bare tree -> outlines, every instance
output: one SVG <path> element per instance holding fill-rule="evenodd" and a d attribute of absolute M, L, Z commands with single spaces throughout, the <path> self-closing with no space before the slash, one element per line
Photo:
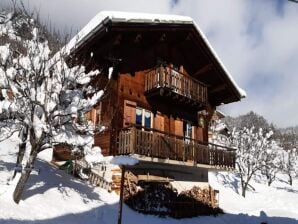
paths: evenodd
<path fill-rule="evenodd" d="M 230 117 L 228 116 L 223 119 L 224 122 L 231 131 L 234 128 L 240 129 L 247 128 L 249 129 L 253 127 L 257 130 L 261 128 L 266 132 L 270 131 L 270 130 L 274 131 L 274 134 L 276 132 L 273 124 L 269 124 L 269 122 L 262 116 L 252 111 L 249 112 L 243 115 L 241 115 L 237 117 Z"/>
<path fill-rule="evenodd" d="M 0 90 L 1 94 L 0 109 L 0 132 L 4 130 L 8 137 L 14 133 L 18 133 L 20 142 L 18 155 L 16 166 L 22 172 L 14 175 L 18 180 L 13 196 L 15 203 L 19 202 L 26 183 L 34 166 L 35 161 L 38 153 L 59 143 L 66 143 L 71 146 L 73 150 L 79 150 L 90 149 L 93 144 L 93 135 L 95 131 L 95 127 L 89 122 L 85 122 L 83 118 L 85 113 L 98 103 L 104 93 L 104 89 L 98 89 L 96 82 L 102 71 L 97 70 L 86 73 L 83 65 L 77 65 L 70 68 L 66 62 L 71 60 L 65 48 L 51 57 L 52 53 L 49 47 L 49 43 L 43 34 L 42 29 L 38 28 L 32 18 L 28 18 L 13 23 L 12 19 L 14 13 L 7 13 L 3 18 L 2 26 L 6 26 L 6 33 L 2 34 L 2 41 L 0 48 Z M 19 35 L 18 30 L 21 27 L 26 27 L 29 36 L 25 38 Z M 92 54 L 87 60 L 92 59 Z"/>
<path fill-rule="evenodd" d="M 297 137 L 296 133 L 292 130 L 282 134 L 280 140 L 280 142 L 281 146 L 284 150 L 282 158 L 283 162 L 283 170 L 288 176 L 288 181 L 291 186 L 293 182 L 293 176 L 297 174 L 298 172 L 298 162 L 297 141 Z"/>
<path fill-rule="evenodd" d="M 263 154 L 263 158 L 262 159 L 263 163 L 262 172 L 265 176 L 266 177 L 268 186 L 272 186 L 271 185 L 276 179 L 276 177 L 277 173 L 281 172 L 283 167 L 283 151 L 274 141 L 271 148 L 272 149 L 267 149 L 266 153 Z"/>

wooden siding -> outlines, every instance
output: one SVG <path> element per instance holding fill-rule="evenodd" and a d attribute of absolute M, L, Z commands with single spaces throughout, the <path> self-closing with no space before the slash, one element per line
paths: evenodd
<path fill-rule="evenodd" d="M 198 119 L 197 110 L 190 110 L 186 109 L 180 105 L 176 105 L 175 102 L 159 101 L 150 101 L 145 94 L 145 83 L 146 75 L 149 70 L 145 70 L 129 74 L 120 74 L 110 81 L 108 90 L 100 105 L 99 105 L 87 115 L 88 119 L 94 120 L 95 124 L 100 124 L 105 126 L 109 129 L 103 134 L 96 135 L 94 145 L 100 146 L 106 155 L 115 155 L 117 152 L 117 148 L 116 144 L 119 131 L 130 124 L 135 124 L 136 107 L 140 107 L 151 111 L 153 114 L 152 128 L 172 134 L 183 136 L 183 121 L 187 121 L 193 124 L 193 138 L 202 141 L 206 141 L 205 132 L 207 136 L 207 129 L 198 128 Z M 180 70 L 188 78 L 187 72 L 181 68 Z"/>
<path fill-rule="evenodd" d="M 102 150 L 102 154 L 105 156 L 107 156 L 109 155 L 110 143 L 111 139 L 110 138 L 110 131 L 107 130 L 107 131 L 102 132 L 95 135 L 94 138 L 94 145 L 99 146 L 100 146 L 101 150 Z"/>
<path fill-rule="evenodd" d="M 175 133 L 174 134 L 179 136 L 183 136 L 183 121 L 179 120 L 175 120 L 175 124 L 174 122 L 175 126 Z"/>
<path fill-rule="evenodd" d="M 165 120 L 163 116 L 161 115 L 163 114 L 157 113 L 154 119 L 154 128 L 161 131 L 164 131 L 164 120 Z"/>
<path fill-rule="evenodd" d="M 146 71 L 142 71 L 132 74 L 120 74 L 118 78 L 118 85 L 119 103 L 123 102 L 124 100 L 128 100 L 136 103 L 137 105 L 145 108 L 151 110 L 152 108 L 144 94 L 144 88 L 145 83 L 144 76 Z"/>
<path fill-rule="evenodd" d="M 162 103 L 154 101 L 152 102 L 148 101 L 148 100 L 144 94 L 145 86 L 145 78 L 147 70 L 143 71 L 140 71 L 133 74 L 120 74 L 118 78 L 118 106 L 119 123 L 117 127 L 118 130 L 125 127 L 125 123 L 134 123 L 135 121 L 133 117 L 135 114 L 132 109 L 137 106 L 152 111 L 154 115 L 153 122 L 153 127 L 159 127 L 155 129 L 157 129 L 174 134 L 176 133 L 182 136 L 183 134 L 183 127 L 179 127 L 175 128 L 175 122 L 185 120 L 184 114 L 188 113 L 192 113 L 191 119 L 187 119 L 192 123 L 197 125 L 197 116 L 196 111 L 192 112 L 185 111 L 185 108 L 181 107 L 174 107 L 177 105 L 172 105 L 162 102 Z M 179 116 L 173 114 L 174 110 L 179 112 Z M 197 138 L 203 140 L 198 135 Z M 157 123 L 162 122 L 162 125 Z M 195 125 L 195 129 L 197 128 Z"/>

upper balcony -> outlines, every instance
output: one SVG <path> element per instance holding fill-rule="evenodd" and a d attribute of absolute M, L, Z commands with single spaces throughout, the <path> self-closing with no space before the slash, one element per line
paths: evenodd
<path fill-rule="evenodd" d="M 189 166 L 193 166 L 209 168 L 227 169 L 231 169 L 235 168 L 235 160 L 236 158 L 235 149 L 209 143 L 204 143 L 193 139 L 175 135 L 153 129 L 148 129 L 144 130 L 144 128 L 130 127 L 121 130 L 118 136 L 117 147 L 117 154 L 124 155 L 129 154 L 133 154 L 138 156 L 140 160 Z"/>
<path fill-rule="evenodd" d="M 156 96 L 167 97 L 172 99 L 176 102 L 185 105 L 194 107 L 198 110 L 204 108 L 206 105 L 208 100 L 207 93 L 207 86 L 204 84 L 191 77 L 179 72 L 168 66 L 166 67 L 160 66 L 149 71 L 145 76 L 145 93 L 147 97 L 152 97 Z"/>

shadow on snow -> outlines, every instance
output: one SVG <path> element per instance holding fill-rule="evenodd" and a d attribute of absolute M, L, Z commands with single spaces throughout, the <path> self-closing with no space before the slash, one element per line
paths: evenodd
<path fill-rule="evenodd" d="M 245 214 L 225 214 L 217 216 L 218 217 L 208 216 L 197 217 L 190 219 L 175 219 L 166 217 L 160 218 L 156 216 L 139 214 L 136 212 L 134 212 L 126 206 L 124 206 L 123 217 L 123 223 L 126 224 L 140 223 L 145 224 L 150 224 L 154 223 L 157 224 L 161 223 L 182 224 L 200 223 L 201 224 L 212 224 L 219 223 L 226 224 L 230 223 L 253 224 L 267 223 L 270 224 L 297 224 L 298 220 L 293 218 L 279 217 L 269 217 L 262 211 L 259 216 L 252 216 Z M 110 224 L 117 223 L 118 208 L 118 204 L 106 204 L 85 212 L 74 214 L 66 214 L 62 216 L 41 220 L 21 220 L 13 219 L 1 220 L 0 218 L 0 223 L 13 224 L 54 224 L 58 223 L 69 224 L 74 224 L 72 223 L 81 224 L 86 223 L 91 224 L 95 223 L 106 224 Z"/>
<path fill-rule="evenodd" d="M 123 217 L 123 223 L 160 224 L 158 223 L 185 224 L 198 223 L 205 224 L 224 223 L 259 224 L 263 222 L 270 224 L 297 224 L 298 220 L 293 218 L 281 217 L 269 217 L 262 211 L 259 216 L 243 214 L 228 214 L 218 215 L 217 217 L 209 216 L 196 217 L 191 219 L 175 219 L 167 217 L 163 218 L 151 215 L 146 215 L 140 214 L 132 210 L 128 206 L 124 206 Z M 36 168 L 42 168 L 39 175 L 31 175 L 24 192 L 24 199 L 29 198 L 36 194 L 42 194 L 52 188 L 57 188 L 63 193 L 65 193 L 63 189 L 67 187 L 71 188 L 88 199 L 93 199 L 100 200 L 100 195 L 92 190 L 95 190 L 86 184 L 74 178 L 67 177 L 65 171 L 59 170 L 40 160 L 36 160 Z M 99 206 L 84 212 L 78 213 L 73 213 L 46 219 L 33 220 L 13 219 L 0 219 L 0 223 L 13 224 L 54 224 L 58 223 L 69 224 L 84 224 L 86 223 L 91 224 L 95 223 L 108 224 L 117 223 L 118 211 L 118 203 L 114 204 L 108 204 L 99 201 Z M 2 164 L 3 160 L 0 165 L 4 165 L 9 171 L 13 168 L 14 164 L 10 163 Z M 235 191 L 237 189 L 234 185 Z"/>
<path fill-rule="evenodd" d="M 66 189 L 69 188 L 73 190 L 87 198 L 93 200 L 99 200 L 99 195 L 93 191 L 94 189 L 83 182 L 73 177 L 68 174 L 66 174 L 64 170 L 60 170 L 53 167 L 46 162 L 41 160 L 37 160 L 35 164 L 35 168 L 40 169 L 39 175 L 31 174 L 24 191 L 22 199 L 25 200 L 37 194 L 42 194 L 48 190 L 52 188 L 56 188 L 64 195 L 68 196 Z"/>

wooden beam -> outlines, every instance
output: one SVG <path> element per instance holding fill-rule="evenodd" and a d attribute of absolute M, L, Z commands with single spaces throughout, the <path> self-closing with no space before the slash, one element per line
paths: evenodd
<path fill-rule="evenodd" d="M 122 215 L 123 199 L 124 187 L 125 171 L 125 167 L 124 165 L 120 168 L 122 169 L 121 178 L 120 196 L 119 206 L 118 219 L 118 224 L 121 224 L 122 222 Z"/>
<path fill-rule="evenodd" d="M 207 73 L 209 71 L 213 68 L 213 64 L 211 63 L 208 64 L 202 67 L 197 71 L 193 74 L 193 78 L 194 77 L 196 78 L 202 74 Z"/>
<path fill-rule="evenodd" d="M 189 32 L 186 37 L 185 40 L 186 41 L 191 41 L 193 37 L 192 33 L 190 32 Z"/>
<path fill-rule="evenodd" d="M 122 35 L 120 34 L 118 34 L 115 38 L 113 42 L 113 45 L 120 45 L 122 39 Z"/>
<path fill-rule="evenodd" d="M 166 33 L 162 33 L 162 34 L 159 39 L 160 42 L 164 42 L 166 39 Z"/>
<path fill-rule="evenodd" d="M 142 40 L 142 34 L 139 33 L 139 35 L 138 33 L 134 39 L 134 43 L 140 43 Z"/>
<path fill-rule="evenodd" d="M 154 182 L 167 183 L 172 182 L 175 180 L 167 177 L 165 177 L 152 175 L 146 174 L 148 175 L 138 175 L 138 182 L 142 181 L 145 182 Z"/>
<path fill-rule="evenodd" d="M 214 88 L 210 89 L 209 93 L 212 94 L 226 89 L 227 85 L 226 87 L 226 84 L 222 84 Z"/>

